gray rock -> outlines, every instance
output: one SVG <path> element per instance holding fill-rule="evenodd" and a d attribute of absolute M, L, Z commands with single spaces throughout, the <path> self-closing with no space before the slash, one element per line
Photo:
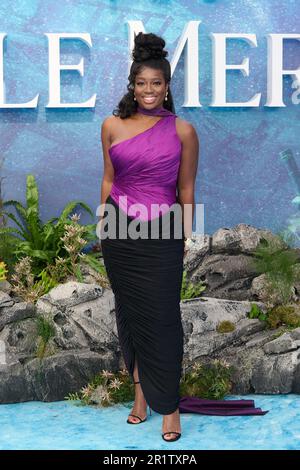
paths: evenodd
<path fill-rule="evenodd" d="M 80 304 L 76 295 L 68 299 L 63 288 L 53 293 L 54 288 L 46 295 L 40 298 L 35 307 L 35 318 L 22 318 L 21 314 L 17 321 L 7 322 L 0 333 L 0 399 L 2 403 L 9 403 L 28 400 L 40 400 L 49 401 L 63 399 L 68 393 L 78 391 L 92 379 L 96 373 L 104 369 L 117 370 L 123 367 L 115 320 L 115 305 L 113 293 L 110 289 L 102 289 L 95 285 L 89 285 L 77 283 L 67 286 L 67 291 L 74 293 L 74 288 L 83 300 Z M 42 315 L 55 326 L 55 337 L 51 339 L 47 345 L 45 358 L 40 359 L 36 357 L 38 346 L 40 339 L 37 335 L 36 320 L 36 315 Z M 10 320 L 14 317 L 12 313 Z"/>
<path fill-rule="evenodd" d="M 114 310 L 115 306 L 113 292 L 109 289 L 95 289 L 95 285 L 92 285 L 91 292 L 86 298 L 90 297 L 93 300 L 84 301 L 81 303 L 76 304 L 69 302 L 69 306 L 61 302 L 54 304 L 50 303 L 47 295 L 38 300 L 36 306 L 38 315 L 46 315 L 52 319 L 56 327 L 56 335 L 55 342 L 57 346 L 63 349 L 74 349 L 91 348 L 100 352 L 106 351 L 107 347 L 113 350 L 118 348 L 118 344 L 117 331 L 115 323 L 115 314 Z M 53 295 L 50 300 L 53 302 Z"/>
<path fill-rule="evenodd" d="M 20 362 L 16 361 L 16 362 L 10 364 L 0 365 L 0 403 L 12 403 L 30 401 L 36 400 L 36 395 L 31 385 L 31 379 L 28 374 L 25 373 L 23 367 Z"/>
<path fill-rule="evenodd" d="M 255 362 L 252 372 L 251 382 L 252 388 L 255 393 L 269 393 L 271 394 L 290 393 L 294 391 L 293 387 L 294 377 L 296 371 L 299 363 L 298 355 L 296 351 L 295 351 L 284 354 L 263 357 Z"/>
<path fill-rule="evenodd" d="M 91 284 L 75 282 L 70 281 L 59 285 L 54 288 L 47 294 L 42 297 L 44 301 L 45 300 L 49 302 L 49 303 L 58 307 L 70 307 L 88 301 L 93 300 L 98 297 L 102 294 L 102 287 L 97 284 Z"/>
<path fill-rule="evenodd" d="M 212 237 L 212 253 L 242 253 L 251 254 L 257 247 L 262 238 L 271 239 L 277 238 L 270 231 L 258 229 L 247 224 L 241 223 L 232 228 L 221 228 L 214 233 Z"/>
<path fill-rule="evenodd" d="M 250 302 L 233 302 L 209 298 L 203 300 L 197 299 L 182 302 L 182 315 L 185 335 L 183 368 L 188 370 L 191 364 L 199 360 L 205 363 L 215 358 L 224 360 L 234 368 L 232 393 L 244 394 L 249 393 L 290 393 L 300 389 L 300 354 L 295 348 L 299 348 L 298 331 L 294 330 L 294 337 L 287 343 L 280 337 L 273 341 L 274 330 L 265 330 L 265 324 L 257 320 L 251 320 L 246 317 L 250 307 Z M 224 320 L 232 321 L 235 325 L 235 330 L 226 334 L 221 334 L 215 331 L 217 323 Z M 264 304 L 258 303 L 259 307 L 264 311 Z M 289 351 L 290 347 L 295 350 Z"/>
<path fill-rule="evenodd" d="M 244 338 L 263 329 L 265 325 L 257 319 L 251 320 L 247 317 L 251 307 L 250 302 L 246 302 L 230 301 L 206 297 L 202 297 L 197 299 L 182 301 L 181 306 L 182 321 L 183 325 L 185 340 L 185 354 L 184 361 L 186 365 L 192 363 L 199 358 L 207 355 L 211 355 L 231 344 L 237 341 L 243 342 Z M 225 334 L 221 334 L 216 331 L 217 325 L 221 322 L 226 320 L 230 321 L 236 325 L 235 331 Z"/>
<path fill-rule="evenodd" d="M 298 349 L 297 342 L 293 340 L 293 339 L 289 333 L 284 333 L 279 337 L 267 343 L 263 346 L 263 349 L 266 354 L 281 354 L 294 350 Z"/>
<path fill-rule="evenodd" d="M 34 359 L 24 366 L 17 362 L 8 366 L 0 365 L 0 375 L 1 379 L 0 394 L 0 403 L 11 403 L 36 400 L 47 401 L 63 400 L 70 393 L 78 391 L 90 381 L 97 373 L 103 369 L 111 368 L 117 370 L 118 364 L 116 358 L 111 354 L 101 355 L 87 350 L 85 351 L 70 351 L 47 357 L 42 360 Z"/>
<path fill-rule="evenodd" d="M 210 239 L 211 239 L 209 235 L 196 235 L 194 234 L 190 241 L 189 248 L 184 259 L 184 267 L 187 273 L 194 270 L 202 261 L 205 255 L 209 254 L 210 250 Z"/>
<path fill-rule="evenodd" d="M 252 281 L 256 274 L 255 270 L 251 264 L 251 258 L 244 254 L 237 255 L 214 254 L 204 258 L 201 264 L 193 272 L 189 277 L 191 282 L 195 284 L 201 281 L 206 285 L 205 295 L 222 299 L 233 300 L 248 300 L 251 287 Z"/>
<path fill-rule="evenodd" d="M 16 303 L 10 307 L 2 307 L 0 314 L 0 330 L 4 328 L 4 326 L 10 323 L 17 322 L 22 320 L 26 318 L 33 317 L 35 314 L 35 308 L 34 304 L 29 303 L 25 302 L 19 302 L 21 303 Z"/>
<path fill-rule="evenodd" d="M 195 284 L 202 282 L 206 286 L 205 293 L 206 297 L 213 297 L 231 300 L 244 300 L 261 301 L 266 302 L 265 287 L 261 280 L 255 281 L 259 276 L 255 268 L 253 253 L 262 239 L 269 241 L 281 248 L 288 248 L 285 242 L 268 230 L 256 228 L 246 224 L 239 224 L 232 228 L 221 228 L 215 232 L 212 236 L 202 235 L 195 235 L 196 242 L 191 243 L 191 248 L 185 258 L 185 267 L 187 275 L 187 280 Z M 300 294 L 299 282 L 297 286 L 291 288 L 291 300 L 300 299 Z"/>
<path fill-rule="evenodd" d="M 240 224 L 233 228 L 221 228 L 214 233 L 212 237 L 212 249 L 213 253 L 220 253 L 224 252 L 231 253 L 236 253 L 241 252 L 248 253 L 254 251 L 260 240 L 259 231 L 253 227 L 245 224 Z"/>
<path fill-rule="evenodd" d="M 6 345 L 4 341 L 2 340 L 0 340 L 0 365 L 2 365 L 6 364 Z"/>
<path fill-rule="evenodd" d="M 90 381 L 98 373 L 103 369 L 108 369 L 117 370 L 118 366 L 118 361 L 116 356 L 111 352 L 99 354 L 89 350 L 83 350 L 81 351 L 65 351 L 56 355 L 44 358 L 42 361 L 35 359 L 25 366 L 25 375 L 31 384 L 31 388 L 34 392 L 36 400 L 47 401 L 63 400 L 69 393 L 77 392 Z"/>
<path fill-rule="evenodd" d="M 300 392 L 300 367 L 299 354 L 297 357 L 297 365 L 294 372 L 293 377 L 292 391 L 295 393 L 299 394 Z"/>
<path fill-rule="evenodd" d="M 0 333 L 0 341 L 4 342 L 6 351 L 6 363 L 9 364 L 19 361 L 23 363 L 27 360 L 35 357 L 37 349 L 38 341 L 36 322 L 34 318 L 26 318 L 24 320 L 7 324 Z"/>
<path fill-rule="evenodd" d="M 264 313 L 267 308 L 265 303 L 259 301 L 264 295 L 263 279 L 256 273 L 252 263 L 253 252 L 261 238 L 275 239 L 270 231 L 256 229 L 242 223 L 231 229 L 222 228 L 212 236 L 196 236 L 184 261 L 188 280 L 195 283 L 201 281 L 206 284 L 205 297 L 181 301 L 181 310 L 184 335 L 184 350 L 183 367 L 188 370 L 191 365 L 198 360 L 209 363 L 214 359 L 222 359 L 234 367 L 232 393 L 300 393 L 300 327 L 274 339 L 276 331 L 266 329 L 266 324 L 256 319 L 248 319 L 253 299 Z M 119 344 L 115 319 L 115 300 L 112 290 L 95 282 L 91 284 L 86 280 L 97 280 L 96 274 L 86 269 L 84 283 L 71 280 L 56 287 L 39 299 L 34 307 L 15 297 L 9 297 L 8 292 L 2 292 L 2 299 L 7 306 L 0 307 L 0 402 L 7 403 L 30 400 L 40 400 L 49 401 L 62 399 L 71 392 L 77 392 L 91 380 L 94 375 L 104 369 L 115 371 L 125 367 Z M 46 346 L 43 359 L 37 358 L 38 347 L 41 343 L 38 333 L 36 319 L 40 314 L 55 326 L 55 335 Z M 216 328 L 221 321 L 231 321 L 234 325 L 234 330 L 228 333 L 219 333 Z M 99 402 L 99 389 L 94 399 Z"/>
<path fill-rule="evenodd" d="M 14 300 L 9 296 L 9 294 L 1 290 L 0 291 L 0 309 L 4 307 L 9 307 L 13 305 L 14 304 Z M 0 310 L 0 314 L 1 316 L 1 312 Z"/>
<path fill-rule="evenodd" d="M 254 348 L 261 347 L 272 340 L 275 332 L 268 330 L 264 331 L 261 331 L 256 334 L 253 334 L 250 339 L 246 342 L 245 347 L 248 348 Z"/>
<path fill-rule="evenodd" d="M 289 333 L 290 335 L 293 339 L 294 340 L 300 340 L 300 327 L 296 328 L 295 329 L 290 331 Z"/>
<path fill-rule="evenodd" d="M 12 291 L 12 287 L 10 283 L 6 280 L 2 281 L 0 281 L 0 292 L 3 292 L 9 295 Z"/>
<path fill-rule="evenodd" d="M 280 293 L 275 290 L 271 292 L 268 291 L 268 283 L 267 278 L 265 274 L 261 274 L 261 275 L 254 278 L 252 282 L 250 292 L 253 297 L 258 299 L 264 302 L 268 302 L 276 305 L 281 303 L 282 297 Z M 296 290 L 294 286 L 291 286 L 291 292 L 290 290 L 291 298 L 295 298 Z"/>

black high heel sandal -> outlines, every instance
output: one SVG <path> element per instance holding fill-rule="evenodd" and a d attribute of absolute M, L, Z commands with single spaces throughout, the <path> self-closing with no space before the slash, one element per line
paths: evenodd
<path fill-rule="evenodd" d="M 167 431 L 169 432 L 166 432 L 162 434 L 162 438 L 167 442 L 173 442 L 177 440 L 181 437 L 181 433 L 172 431 Z M 177 434 L 177 436 L 171 439 L 166 439 L 164 436 L 167 434 L 172 434 L 170 433 L 175 434 Z"/>
<path fill-rule="evenodd" d="M 162 433 L 162 438 L 167 442 L 173 442 L 177 440 L 181 437 L 181 434 L 182 433 L 173 431 L 170 431 Z M 167 434 L 176 434 L 176 436 L 174 438 L 170 439 L 166 439 L 164 436 Z"/>
<path fill-rule="evenodd" d="M 128 417 L 131 416 L 132 416 L 139 419 L 141 421 L 135 422 L 133 422 L 128 419 L 127 418 L 127 423 L 130 424 L 140 424 L 146 421 L 147 420 L 147 416 L 143 419 L 139 416 L 133 414 L 129 414 Z M 139 384 L 140 382 L 141 381 L 138 381 L 134 382 L 134 384 Z M 151 409 L 149 405 L 148 404 L 149 408 L 149 412 L 151 416 Z"/>

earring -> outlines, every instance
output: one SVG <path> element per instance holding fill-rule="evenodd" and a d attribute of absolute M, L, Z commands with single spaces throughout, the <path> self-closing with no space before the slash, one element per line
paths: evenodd
<path fill-rule="evenodd" d="M 136 98 L 134 94 L 134 99 L 136 102 Z"/>
<path fill-rule="evenodd" d="M 168 91 L 167 92 L 165 97 L 165 101 L 167 101 Z"/>

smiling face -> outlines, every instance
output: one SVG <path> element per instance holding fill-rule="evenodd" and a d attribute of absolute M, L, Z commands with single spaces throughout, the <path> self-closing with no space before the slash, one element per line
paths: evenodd
<path fill-rule="evenodd" d="M 138 105 L 144 108 L 151 109 L 162 106 L 165 98 L 168 87 L 165 81 L 163 74 L 161 70 L 153 69 L 149 67 L 144 67 L 136 76 L 135 81 L 134 92 Z"/>

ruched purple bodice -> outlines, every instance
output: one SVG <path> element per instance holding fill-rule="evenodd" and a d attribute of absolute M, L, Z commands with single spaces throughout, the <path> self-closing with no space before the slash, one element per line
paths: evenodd
<path fill-rule="evenodd" d="M 138 111 L 147 114 L 162 116 L 160 120 L 151 127 L 141 133 L 111 146 L 109 152 L 114 169 L 114 179 L 110 194 L 111 197 L 128 216 L 144 221 L 153 219 L 166 213 L 176 201 L 176 189 L 182 146 L 176 130 L 176 114 L 162 107 L 151 110 L 138 107 Z M 150 204 L 157 204 L 162 207 L 156 207 Z M 139 207 L 138 204 L 143 204 L 145 208 Z"/>

